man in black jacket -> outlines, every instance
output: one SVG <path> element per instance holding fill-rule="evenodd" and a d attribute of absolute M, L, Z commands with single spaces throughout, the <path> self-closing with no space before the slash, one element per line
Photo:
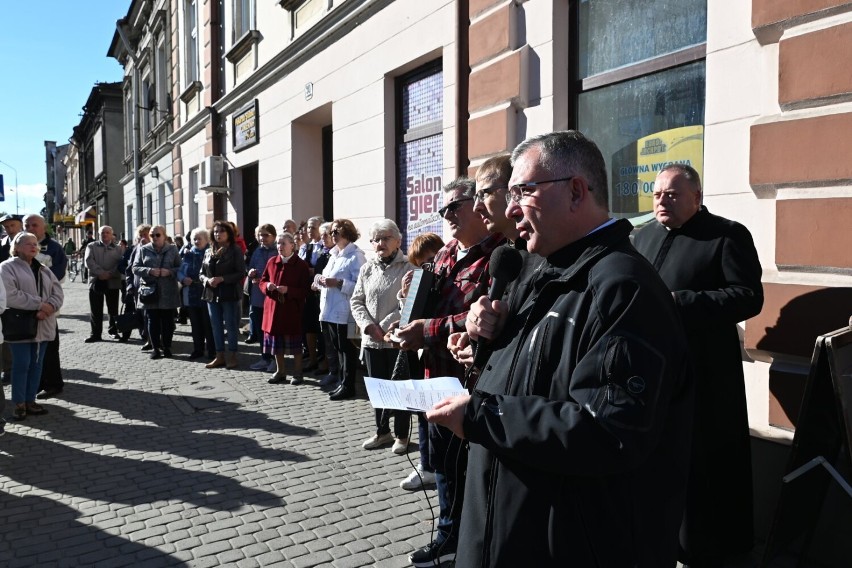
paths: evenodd
<path fill-rule="evenodd" d="M 629 243 L 630 222 L 609 219 L 606 167 L 598 146 L 576 131 L 549 133 L 526 140 L 514 150 L 507 211 L 531 253 L 541 256 L 540 262 L 525 266 L 505 301 L 478 300 L 469 312 L 467 329 L 472 337 L 492 340 L 493 351 L 472 394 L 443 400 L 426 415 L 429 420 L 445 425 L 471 443 L 456 567 L 547 566 L 674 567 L 688 464 L 692 387 L 682 327 L 669 292 L 651 266 Z"/>
<path fill-rule="evenodd" d="M 760 262 L 749 231 L 740 224 L 712 214 L 701 204 L 702 192 L 699 174 L 688 165 L 673 164 L 661 170 L 655 181 L 653 202 L 656 221 L 642 228 L 635 237 L 635 246 L 655 267 L 671 292 L 682 317 L 696 374 L 695 423 L 692 459 L 686 510 L 681 531 L 681 561 L 694 567 L 717 567 L 749 555 L 753 545 L 752 483 L 749 430 L 741 350 L 737 323 L 759 314 L 763 303 Z"/>

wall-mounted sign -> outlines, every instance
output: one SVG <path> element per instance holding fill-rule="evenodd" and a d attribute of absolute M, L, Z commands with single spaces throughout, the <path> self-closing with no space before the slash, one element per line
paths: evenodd
<path fill-rule="evenodd" d="M 310 100 L 313 96 L 313 83 L 311 82 L 307 82 L 309 83 L 306 83 L 304 88 L 305 100 Z"/>
<path fill-rule="evenodd" d="M 259 112 L 257 98 L 253 102 L 235 112 L 232 119 L 233 145 L 234 152 L 238 152 L 259 143 Z"/>
<path fill-rule="evenodd" d="M 703 179 L 703 125 L 676 128 L 659 132 L 640 138 L 617 152 L 612 156 L 611 195 L 611 212 L 631 217 L 652 211 L 654 183 L 657 175 L 662 168 L 671 163 L 682 163 L 692 166 Z"/>

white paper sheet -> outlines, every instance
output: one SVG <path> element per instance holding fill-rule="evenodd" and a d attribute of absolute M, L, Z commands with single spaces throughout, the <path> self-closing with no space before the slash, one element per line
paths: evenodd
<path fill-rule="evenodd" d="M 457 377 L 439 377 L 421 380 L 392 381 L 368 377 L 364 377 L 370 403 L 375 408 L 382 408 L 417 411 L 425 411 L 432 408 L 436 403 L 445 398 L 468 393 Z"/>

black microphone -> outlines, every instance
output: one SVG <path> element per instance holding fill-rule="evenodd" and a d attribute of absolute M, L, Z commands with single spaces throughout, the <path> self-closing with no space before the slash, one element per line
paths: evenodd
<path fill-rule="evenodd" d="M 500 300 L 510 282 L 514 281 L 519 275 L 524 261 L 519 251 L 510 245 L 504 245 L 494 250 L 489 260 L 489 273 L 492 279 L 488 295 L 489 300 Z M 490 353 L 489 348 L 490 340 L 480 337 L 475 348 L 474 357 L 472 368 L 481 369 Z"/>

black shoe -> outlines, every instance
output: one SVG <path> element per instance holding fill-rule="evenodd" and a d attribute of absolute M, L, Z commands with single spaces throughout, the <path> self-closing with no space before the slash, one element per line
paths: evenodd
<path fill-rule="evenodd" d="M 2 418 L 0 418 L 0 436 L 4 435 L 5 434 L 5 430 L 6 420 Z"/>
<path fill-rule="evenodd" d="M 117 337 L 118 342 L 123 343 L 127 343 L 129 340 L 129 334 L 127 334 L 119 337 Z"/>
<path fill-rule="evenodd" d="M 355 394 L 353 389 L 344 385 L 342 385 L 328 396 L 330 400 L 342 400 L 352 398 Z"/>
<path fill-rule="evenodd" d="M 251 344 L 258 343 L 258 341 L 256 338 L 250 337 L 248 339 L 247 337 L 244 341 L 245 344 Z"/>
<path fill-rule="evenodd" d="M 171 358 L 172 356 L 172 352 L 170 348 L 164 348 L 163 351 L 163 356 L 167 358 Z"/>
<path fill-rule="evenodd" d="M 102 341 L 101 337 L 97 336 L 90 336 L 85 339 L 84 338 L 84 343 L 91 343 L 98 342 Z"/>
<path fill-rule="evenodd" d="M 141 351 L 149 351 L 153 349 L 153 347 L 151 343 L 149 342 L 147 342 L 140 347 Z"/>
<path fill-rule="evenodd" d="M 287 376 L 285 372 L 276 372 L 267 382 L 270 384 L 279 384 L 287 382 Z"/>
<path fill-rule="evenodd" d="M 204 352 L 202 351 L 194 351 L 189 355 L 188 359 L 193 360 L 200 358 L 204 356 Z"/>
<path fill-rule="evenodd" d="M 0 377 L 0 381 L 3 385 L 7 385 L 11 383 L 11 372 L 4 372 L 6 371 L 2 372 L 2 377 Z"/>
<path fill-rule="evenodd" d="M 329 369 L 327 366 L 322 368 L 318 367 L 315 369 L 313 371 L 314 376 L 320 376 L 325 375 L 329 373 Z"/>
<path fill-rule="evenodd" d="M 61 388 L 55 388 L 51 389 L 47 389 L 38 394 L 36 398 L 39 399 L 47 399 L 52 398 L 57 396 L 63 392 Z"/>
<path fill-rule="evenodd" d="M 415 551 L 408 556 L 410 561 L 416 568 L 431 568 L 440 566 L 445 562 L 449 562 L 454 560 L 456 552 L 456 544 L 445 541 L 440 543 L 433 541 L 433 542 Z"/>
<path fill-rule="evenodd" d="M 303 372 L 306 373 L 312 372 L 316 370 L 317 368 L 317 364 L 315 363 L 309 363 L 308 365 L 303 368 Z"/>
<path fill-rule="evenodd" d="M 150 355 L 150 359 L 154 360 L 157 359 L 161 359 L 163 356 L 162 352 L 158 349 L 154 348 Z"/>
<path fill-rule="evenodd" d="M 303 384 L 303 377 L 300 375 L 296 375 L 292 377 L 291 378 L 289 382 L 290 385 L 299 385 Z"/>

